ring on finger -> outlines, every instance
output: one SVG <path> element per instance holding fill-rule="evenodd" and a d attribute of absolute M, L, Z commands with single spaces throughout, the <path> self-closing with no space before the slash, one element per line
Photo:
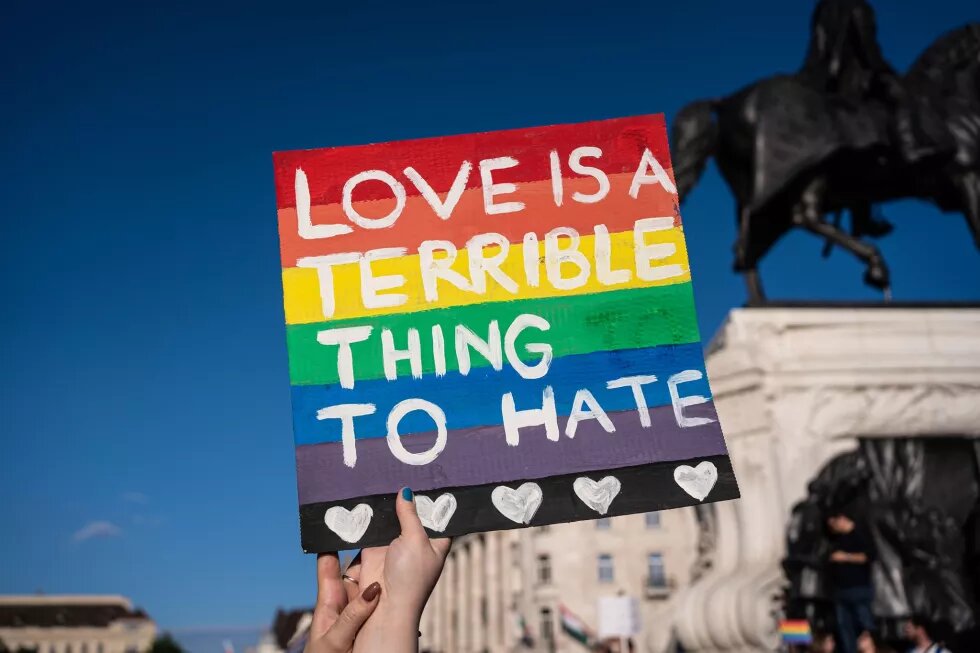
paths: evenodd
<path fill-rule="evenodd" d="M 342 574 L 342 579 L 345 581 L 353 583 L 356 585 L 360 584 L 359 583 L 358 579 L 356 579 L 346 574 Z"/>

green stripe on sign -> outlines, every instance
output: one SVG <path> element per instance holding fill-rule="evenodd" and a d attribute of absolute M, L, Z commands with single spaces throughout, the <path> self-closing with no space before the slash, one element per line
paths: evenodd
<path fill-rule="evenodd" d="M 587 295 L 488 303 L 418 312 L 309 324 L 287 325 L 287 336 L 291 384 L 296 385 L 337 384 L 337 346 L 319 344 L 316 333 L 324 330 L 355 326 L 373 326 L 368 340 L 351 345 L 356 380 L 384 378 L 381 339 L 381 329 L 391 329 L 396 349 L 407 349 L 407 333 L 410 328 L 418 329 L 421 342 L 423 373 L 434 372 L 431 331 L 433 325 L 441 325 L 444 336 L 447 370 L 458 370 L 454 344 L 455 325 L 461 324 L 486 339 L 490 322 L 497 319 L 502 339 L 508 327 L 518 315 L 528 313 L 544 318 L 552 327 L 545 333 L 533 328 L 525 329 L 516 341 L 516 349 L 522 360 L 534 362 L 540 355 L 526 352 L 524 345 L 533 342 L 550 343 L 556 358 L 567 355 L 695 342 L 699 341 L 691 283 L 616 291 Z M 490 365 L 482 355 L 471 351 L 472 367 L 484 367 Z M 397 363 L 400 376 L 408 373 L 409 362 L 404 360 Z"/>

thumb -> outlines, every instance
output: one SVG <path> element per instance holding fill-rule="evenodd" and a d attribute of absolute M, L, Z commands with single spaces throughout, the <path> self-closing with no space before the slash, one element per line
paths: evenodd
<path fill-rule="evenodd" d="M 418 516 L 414 499 L 414 495 L 411 489 L 406 487 L 401 490 L 396 498 L 396 513 L 400 526 L 402 536 L 409 539 L 426 538 L 428 537 Z"/>
<path fill-rule="evenodd" d="M 353 646 L 355 637 L 360 629 L 376 608 L 381 591 L 381 586 L 377 581 L 368 586 L 360 596 L 348 603 L 337 619 L 324 636 L 328 651 L 350 651 Z"/>

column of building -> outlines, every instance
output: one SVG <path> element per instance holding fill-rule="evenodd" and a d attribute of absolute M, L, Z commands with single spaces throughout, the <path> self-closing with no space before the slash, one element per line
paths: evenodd
<path fill-rule="evenodd" d="M 486 606 L 486 634 L 485 645 L 487 649 L 495 652 L 501 650 L 499 624 L 498 620 L 501 590 L 501 578 L 505 572 L 504 568 L 499 565 L 499 550 L 500 532 L 492 532 L 485 535 L 484 568 Z"/>
<path fill-rule="evenodd" d="M 443 650 L 448 652 L 458 650 L 458 631 L 455 627 L 454 620 L 454 615 L 456 595 L 455 591 L 457 559 L 455 550 L 450 555 L 447 561 L 444 575 L 440 582 L 442 586 L 442 611 L 444 615 L 443 635 L 441 646 Z"/>
<path fill-rule="evenodd" d="M 511 543 L 515 538 L 515 531 L 505 531 L 501 533 L 500 544 L 502 579 L 503 585 L 501 595 L 501 605 L 503 624 L 503 641 L 505 650 L 510 650 L 516 640 L 513 604 L 514 603 L 513 594 L 515 590 L 513 563 L 510 556 Z"/>
<path fill-rule="evenodd" d="M 484 564 L 485 535 L 480 534 L 473 537 L 470 543 L 470 583 L 469 592 L 470 596 L 469 613 L 471 638 L 470 643 L 470 650 L 478 653 L 484 650 L 486 638 L 486 625 L 483 618 L 484 601 L 486 588 Z"/>
<path fill-rule="evenodd" d="M 470 628 L 469 617 L 470 590 L 472 581 L 470 547 L 469 537 L 463 541 L 457 554 L 457 570 L 458 568 L 456 587 L 457 611 L 458 651 L 467 653 L 472 650 L 472 633 Z"/>
<path fill-rule="evenodd" d="M 439 592 L 440 630 L 438 649 L 439 653 L 447 653 L 452 650 L 451 646 L 452 642 L 452 623 L 451 619 L 452 603 L 452 584 L 450 578 L 445 578 L 440 580 L 438 587 Z M 447 560 L 447 568 L 449 564 Z"/>

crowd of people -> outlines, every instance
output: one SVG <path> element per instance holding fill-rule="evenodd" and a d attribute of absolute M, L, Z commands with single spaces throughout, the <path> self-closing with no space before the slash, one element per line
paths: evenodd
<path fill-rule="evenodd" d="M 874 594 L 872 567 L 875 556 L 873 541 L 870 535 L 849 510 L 837 510 L 826 520 L 832 543 L 827 565 L 834 607 L 835 631 L 815 633 L 808 653 L 952 653 L 937 637 L 935 626 L 928 618 L 915 614 L 907 620 L 904 626 L 904 635 L 910 647 L 899 650 L 875 637 L 876 630 L 872 609 Z"/>

